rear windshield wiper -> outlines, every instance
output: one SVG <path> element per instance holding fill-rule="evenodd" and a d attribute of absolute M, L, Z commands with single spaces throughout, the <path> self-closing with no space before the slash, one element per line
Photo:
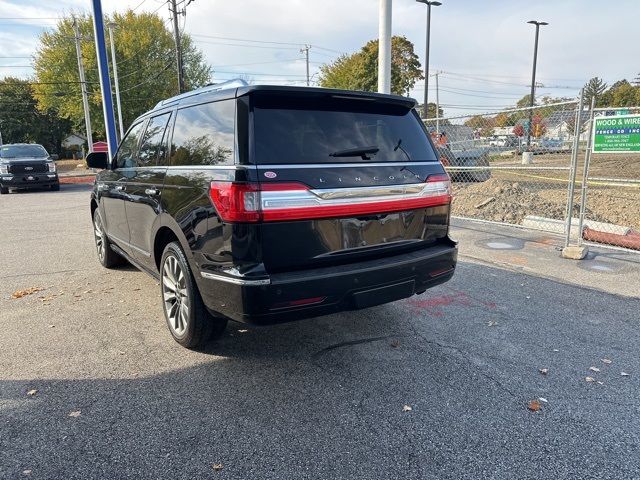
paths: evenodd
<path fill-rule="evenodd" d="M 375 146 L 366 146 L 362 147 L 340 150 L 329 154 L 329 156 L 334 157 L 345 157 L 360 156 L 364 160 L 370 159 L 369 154 L 376 154 L 379 150 L 379 148 Z"/>

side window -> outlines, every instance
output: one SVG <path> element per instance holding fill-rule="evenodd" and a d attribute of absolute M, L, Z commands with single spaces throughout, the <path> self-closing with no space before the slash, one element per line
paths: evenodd
<path fill-rule="evenodd" d="M 118 168 L 126 168 L 135 167 L 137 163 L 137 148 L 144 123 L 144 121 L 132 126 L 122 141 L 116 155 L 115 163 Z"/>
<path fill-rule="evenodd" d="M 164 153 L 163 141 L 165 130 L 171 114 L 168 113 L 151 118 L 148 123 L 144 134 L 138 155 L 138 166 L 156 166 L 160 154 Z"/>
<path fill-rule="evenodd" d="M 178 110 L 175 123 L 171 145 L 171 152 L 170 165 L 232 165 L 234 161 L 234 148 L 235 100 L 225 100 L 217 102 L 193 106 Z"/>

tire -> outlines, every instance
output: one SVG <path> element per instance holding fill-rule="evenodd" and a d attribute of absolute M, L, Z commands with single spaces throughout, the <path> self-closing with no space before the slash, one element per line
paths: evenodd
<path fill-rule="evenodd" d="M 214 338 L 219 338 L 224 332 L 228 321 L 224 318 L 215 317 L 206 309 L 185 255 L 179 243 L 171 242 L 165 247 L 160 264 L 160 286 L 163 309 L 168 328 L 175 341 L 184 347 L 193 349 L 203 345 Z"/>
<path fill-rule="evenodd" d="M 111 244 L 104 230 L 103 223 L 98 208 L 95 208 L 93 215 L 94 239 L 99 261 L 103 267 L 111 269 L 125 263 L 124 259 L 114 251 L 111 248 Z"/>
<path fill-rule="evenodd" d="M 8 194 L 9 192 L 9 188 L 4 186 L 0 186 L 0 194 Z"/>
<path fill-rule="evenodd" d="M 58 183 L 56 184 L 50 186 L 52 187 L 50 187 L 52 191 L 59 191 L 60 189 L 60 184 Z"/>

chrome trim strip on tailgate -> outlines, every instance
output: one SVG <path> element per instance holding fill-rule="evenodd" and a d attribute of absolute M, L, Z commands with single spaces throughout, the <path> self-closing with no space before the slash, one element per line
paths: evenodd
<path fill-rule="evenodd" d="M 256 279 L 254 280 L 228 276 L 224 275 L 206 272 L 201 271 L 200 273 L 203 278 L 221 281 L 237 285 L 250 286 L 255 286 L 268 285 L 272 282 L 269 278 L 263 279 Z"/>
<path fill-rule="evenodd" d="M 432 181 L 428 182 L 413 184 L 332 189 L 290 190 L 264 190 L 260 192 L 260 203 L 262 210 L 298 208 L 321 206 L 338 206 L 404 200 L 409 200 L 433 197 L 450 194 L 449 181 Z"/>

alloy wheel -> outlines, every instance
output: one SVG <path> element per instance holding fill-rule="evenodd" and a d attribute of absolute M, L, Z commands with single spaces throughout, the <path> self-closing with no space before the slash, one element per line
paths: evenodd
<path fill-rule="evenodd" d="M 105 252 L 106 245 L 105 244 L 104 234 L 101 222 L 100 215 L 96 213 L 94 220 L 94 234 L 96 247 L 98 256 L 101 262 L 104 260 Z"/>
<path fill-rule="evenodd" d="M 182 336 L 187 330 L 190 305 L 186 282 L 185 274 L 177 258 L 173 254 L 166 257 L 162 270 L 162 284 L 163 302 L 169 326 L 177 336 Z"/>

